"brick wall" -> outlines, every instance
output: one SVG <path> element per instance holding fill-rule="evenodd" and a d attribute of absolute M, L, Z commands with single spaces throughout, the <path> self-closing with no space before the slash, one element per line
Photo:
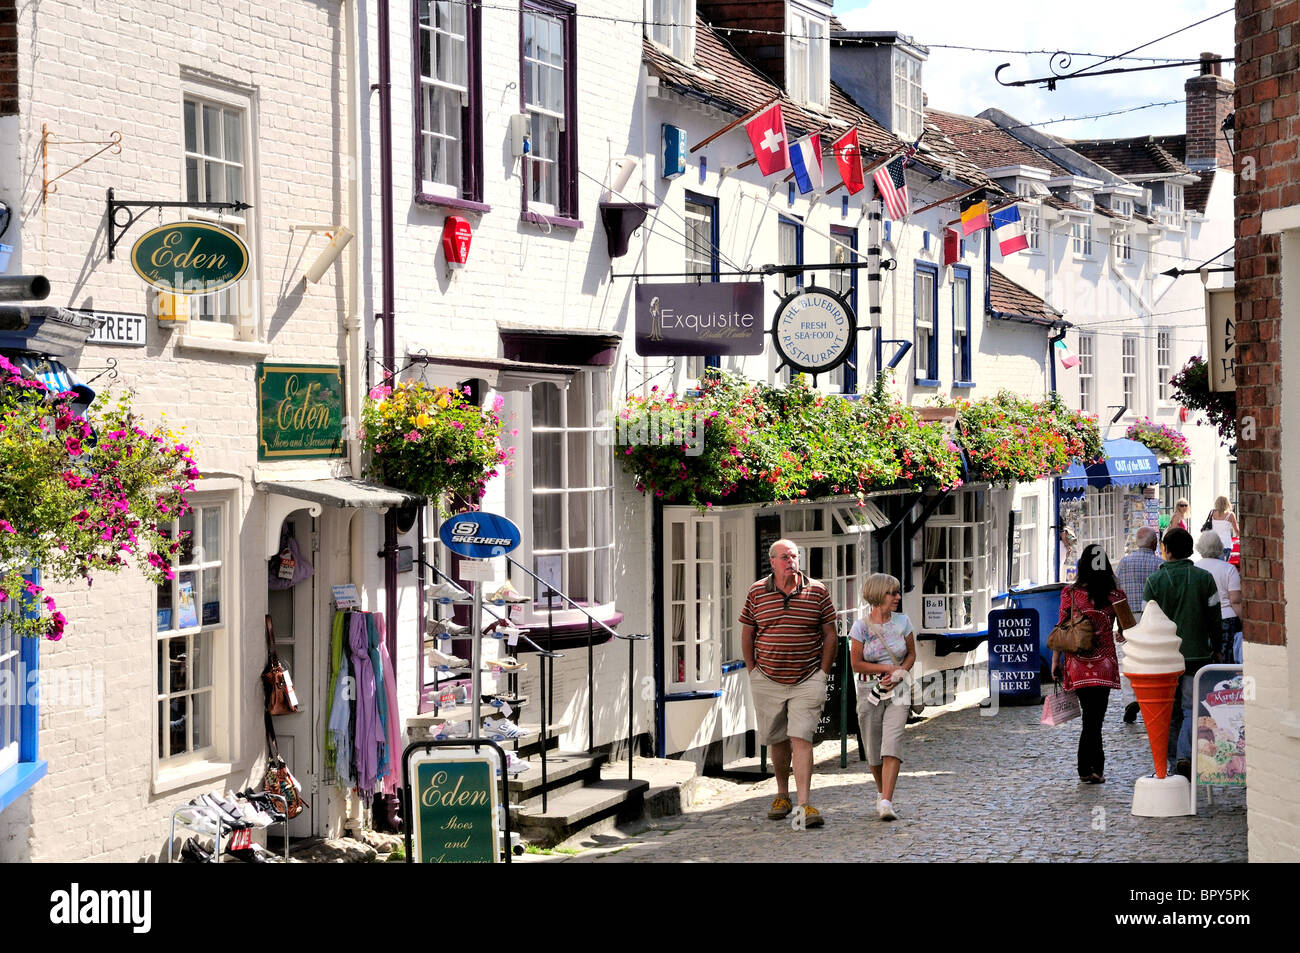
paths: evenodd
<path fill-rule="evenodd" d="M 697 9 L 700 16 L 713 26 L 722 28 L 733 26 L 750 32 L 729 33 L 724 30 L 720 31 L 722 37 L 733 46 L 748 60 L 780 86 L 785 86 L 784 43 L 782 36 L 772 36 L 784 32 L 786 4 L 781 0 L 747 0 L 743 3 L 732 0 L 698 0 Z"/>
<path fill-rule="evenodd" d="M 1232 155 L 1221 129 L 1222 123 L 1233 108 L 1233 82 L 1220 76 L 1221 64 L 1202 64 L 1202 74 L 1187 80 L 1185 84 L 1186 102 L 1186 162 L 1194 169 L 1218 167 L 1231 168 Z M 1211 58 L 1214 54 L 1202 53 L 1202 59 Z"/>
<path fill-rule="evenodd" d="M 1279 236 L 1260 234 L 1260 218 L 1264 212 L 1300 203 L 1300 125 L 1296 123 L 1297 91 L 1296 71 L 1300 60 L 1300 1 L 1240 0 L 1237 5 L 1236 135 L 1236 242 L 1237 392 L 1239 419 L 1244 423 L 1253 417 L 1255 438 L 1238 441 L 1240 511 L 1249 531 L 1242 534 L 1242 565 L 1245 639 L 1271 645 L 1285 645 L 1280 448 L 1281 360 Z"/>

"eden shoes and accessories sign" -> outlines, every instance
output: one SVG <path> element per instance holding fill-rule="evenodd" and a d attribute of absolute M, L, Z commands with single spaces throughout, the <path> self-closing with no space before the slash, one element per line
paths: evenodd
<path fill-rule="evenodd" d="M 638 284 L 635 293 L 636 328 L 635 353 L 644 356 L 755 355 L 763 353 L 763 283 L 759 281 L 725 283 L 703 281 L 699 282 Z"/>
<path fill-rule="evenodd" d="M 181 222 L 158 227 L 146 232 L 134 245 L 130 256 L 133 269 L 147 283 L 163 291 L 190 295 L 212 293 L 237 282 L 247 271 L 250 258 L 248 249 L 237 235 L 218 226 L 197 222 Z"/>
<path fill-rule="evenodd" d="M 413 744 L 406 752 L 406 777 L 409 812 L 412 821 L 409 857 L 413 863 L 492 863 L 500 860 L 502 838 L 498 818 L 500 770 L 506 760 L 499 747 L 487 741 L 469 741 L 453 747 L 431 746 L 422 750 Z"/>
<path fill-rule="evenodd" d="M 343 392 L 340 367 L 329 365 L 303 365 L 259 363 L 256 377 L 258 412 L 258 459 L 269 459 L 300 457 L 335 457 L 344 455 L 342 425 Z"/>

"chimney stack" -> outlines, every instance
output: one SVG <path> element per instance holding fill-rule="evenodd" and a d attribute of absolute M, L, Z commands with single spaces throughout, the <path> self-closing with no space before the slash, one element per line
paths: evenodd
<path fill-rule="evenodd" d="M 1186 102 L 1186 164 L 1195 171 L 1211 170 L 1217 167 L 1232 168 L 1232 156 L 1221 129 L 1222 124 L 1233 108 L 1234 83 L 1222 77 L 1217 55 L 1204 51 L 1201 55 L 1200 74 L 1187 80 L 1185 84 Z"/>

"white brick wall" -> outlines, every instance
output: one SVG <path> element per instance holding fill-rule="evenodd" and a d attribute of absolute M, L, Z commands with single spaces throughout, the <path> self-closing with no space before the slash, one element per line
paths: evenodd
<path fill-rule="evenodd" d="M 1295 862 L 1300 860 L 1300 804 L 1295 793 L 1300 787 L 1300 737 L 1282 728 L 1283 719 L 1295 719 L 1294 693 L 1290 685 L 1288 653 L 1295 651 L 1284 646 L 1268 646 L 1247 642 L 1244 647 L 1245 672 L 1254 680 L 1255 693 L 1246 703 L 1248 841 L 1249 859 L 1253 862 Z"/>

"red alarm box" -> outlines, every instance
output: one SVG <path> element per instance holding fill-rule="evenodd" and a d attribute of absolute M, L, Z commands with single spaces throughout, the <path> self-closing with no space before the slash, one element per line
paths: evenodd
<path fill-rule="evenodd" d="M 950 228 L 945 230 L 943 238 L 943 254 L 942 263 L 945 266 L 953 264 L 961 260 L 961 237 L 958 231 Z"/>
<path fill-rule="evenodd" d="M 444 255 L 448 265 L 453 268 L 461 268 L 467 261 L 472 239 L 472 228 L 465 218 L 458 216 L 448 216 L 444 223 L 442 235 L 442 244 Z"/>

